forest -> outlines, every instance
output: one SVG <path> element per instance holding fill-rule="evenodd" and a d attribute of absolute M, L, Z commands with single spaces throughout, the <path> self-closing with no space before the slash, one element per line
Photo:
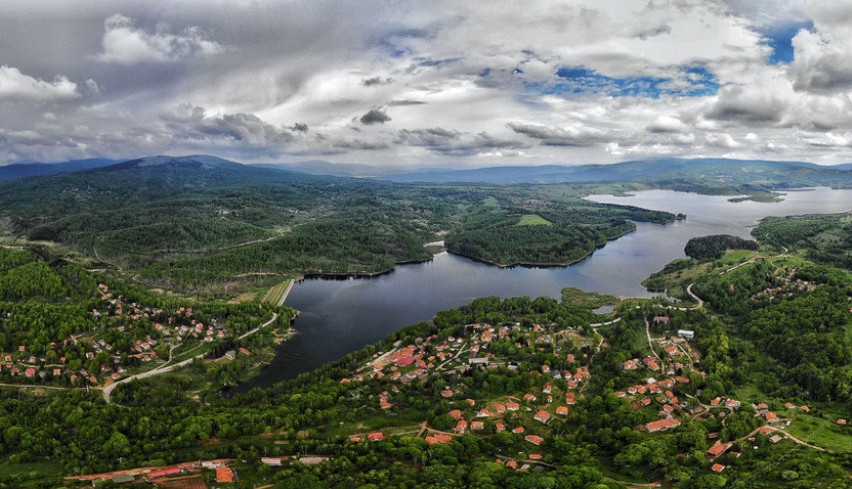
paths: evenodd
<path fill-rule="evenodd" d="M 526 186 L 407 184 L 312 175 L 240 164 L 204 156 L 179 158 L 159 157 L 131 161 L 82 172 L 0 182 L 0 235 L 8 240 L 48 242 L 66 247 L 134 277 L 144 285 L 213 298 L 226 298 L 230 283 L 283 274 L 369 274 L 391 270 L 399 262 L 426 260 L 432 255 L 421 246 L 444 235 L 448 250 L 479 259 L 503 263 L 569 263 L 587 255 L 608 240 L 635 229 L 632 221 L 670 222 L 678 216 L 626 206 L 596 204 L 574 197 L 563 197 Z M 554 226 L 519 226 L 522 215 L 542 214 Z"/>
<path fill-rule="evenodd" d="M 758 250 L 758 243 L 752 240 L 747 240 L 736 236 L 728 235 L 712 235 L 700 237 L 692 238 L 686 244 L 684 251 L 687 256 L 697 259 L 716 259 L 720 258 L 724 255 L 725 251 L 730 249 L 753 250 Z"/>
<path fill-rule="evenodd" d="M 762 220 L 754 231 L 754 235 L 763 242 L 791 250 L 802 249 L 811 260 L 828 265 L 852 270 L 852 213 L 779 217 L 768 217 Z"/>

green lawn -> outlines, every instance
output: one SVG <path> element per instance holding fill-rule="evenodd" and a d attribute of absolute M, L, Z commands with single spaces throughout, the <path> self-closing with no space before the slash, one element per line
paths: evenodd
<path fill-rule="evenodd" d="M 552 226 L 553 224 L 540 216 L 536 214 L 527 214 L 522 216 L 520 221 L 517 225 L 524 226 L 532 226 L 539 225 Z"/>
<path fill-rule="evenodd" d="M 852 437 L 840 433 L 835 425 L 829 420 L 802 414 L 796 414 L 793 422 L 787 430 L 790 434 L 810 443 L 814 445 L 826 448 L 836 453 L 843 454 L 852 454 Z"/>
<path fill-rule="evenodd" d="M 293 278 L 288 278 L 271 288 L 264 297 L 262 302 L 274 305 L 278 305 L 287 289 L 293 281 Z"/>

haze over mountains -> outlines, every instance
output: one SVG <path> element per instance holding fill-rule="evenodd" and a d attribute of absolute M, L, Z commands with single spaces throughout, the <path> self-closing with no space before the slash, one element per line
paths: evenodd
<path fill-rule="evenodd" d="M 403 171 L 398 167 L 335 163 L 319 160 L 291 163 L 277 163 L 246 165 L 208 155 L 194 155 L 181 157 L 159 156 L 142 158 L 121 163 L 107 159 L 86 159 L 54 164 L 31 163 L 0 167 L 0 181 L 33 176 L 44 176 L 110 167 L 123 168 L 164 164 L 182 166 L 203 164 L 223 170 L 230 166 L 242 182 L 254 178 L 270 178 L 280 170 L 305 174 L 377 179 L 403 183 L 423 182 L 432 183 L 473 182 L 507 185 L 515 184 L 590 183 L 621 181 L 667 183 L 671 184 L 689 178 L 691 182 L 712 186 L 723 185 L 765 189 L 826 185 L 838 187 L 848 186 L 852 180 L 852 163 L 833 166 L 824 166 L 798 161 L 739 160 L 729 159 L 690 159 L 670 158 L 654 160 L 631 161 L 614 164 L 518 166 L 489 167 L 472 169 L 419 169 L 415 171 Z M 260 171 L 244 173 L 249 167 Z"/>

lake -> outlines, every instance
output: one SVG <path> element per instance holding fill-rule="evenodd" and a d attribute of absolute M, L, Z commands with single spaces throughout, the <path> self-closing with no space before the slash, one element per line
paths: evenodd
<path fill-rule="evenodd" d="M 271 387 L 274 383 L 294 377 L 377 341 L 408 325 L 431 319 L 437 311 L 456 308 L 478 297 L 497 296 L 504 298 L 522 296 L 559 298 L 561 288 L 570 287 L 627 297 L 651 297 L 640 282 L 672 260 L 685 257 L 683 250 L 689 238 L 713 234 L 730 234 L 748 238 L 752 226 L 762 217 L 817 213 L 834 213 L 852 210 L 852 190 L 821 189 L 786 192 L 783 202 L 773 203 L 744 202 L 730 203 L 727 196 L 712 196 L 664 190 L 641 191 L 632 196 L 593 195 L 587 198 L 596 202 L 622 204 L 688 215 L 688 219 L 665 225 L 638 223 L 636 231 L 609 242 L 580 263 L 567 267 L 516 267 L 503 269 L 444 252 L 425 263 L 400 265 L 391 273 L 369 278 L 309 278 L 295 284 L 285 304 L 302 311 L 294 326 L 299 333 L 278 347 L 276 357 L 258 376 L 232 389 L 229 393 L 244 392 L 255 387 Z"/>

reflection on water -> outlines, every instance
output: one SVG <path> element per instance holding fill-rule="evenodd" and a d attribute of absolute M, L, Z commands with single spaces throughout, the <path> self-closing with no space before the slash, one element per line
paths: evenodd
<path fill-rule="evenodd" d="M 819 190 L 788 192 L 781 203 L 730 202 L 724 197 L 660 190 L 641 191 L 630 197 L 590 196 L 596 202 L 616 203 L 686 214 L 688 219 L 665 225 L 638 223 L 636 231 L 608 243 L 584 261 L 569 267 L 555 268 L 518 267 L 503 269 L 446 253 L 439 253 L 431 262 L 398 266 L 393 272 L 372 278 L 307 279 L 295 285 L 285 304 L 303 312 L 294 326 L 300 333 L 278 347 L 277 357 L 259 376 L 235 388 L 233 392 L 242 392 L 254 387 L 268 387 L 281 380 L 288 379 L 377 341 L 407 325 L 431 319 L 437 311 L 458 307 L 478 297 L 550 296 L 558 298 L 562 287 L 572 287 L 619 296 L 650 297 L 640 282 L 672 260 L 685 257 L 682 249 L 691 237 L 723 233 L 749 237 L 750 228 L 763 216 L 843 212 L 852 209 L 852 190 Z"/>

